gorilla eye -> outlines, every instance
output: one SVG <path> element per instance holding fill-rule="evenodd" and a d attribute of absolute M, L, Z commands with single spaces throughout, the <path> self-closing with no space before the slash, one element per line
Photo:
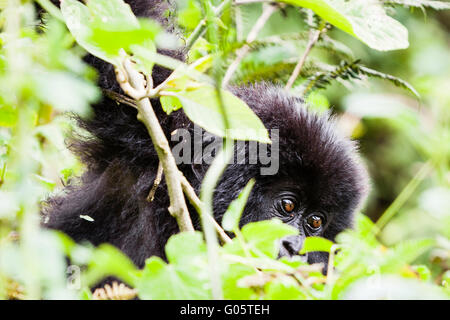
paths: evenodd
<path fill-rule="evenodd" d="M 317 231 L 321 227 L 323 223 L 323 219 L 321 216 L 317 215 L 312 215 L 308 217 L 306 221 L 308 225 L 312 230 Z"/>
<path fill-rule="evenodd" d="M 282 206 L 283 210 L 287 213 L 291 213 L 293 212 L 295 208 L 295 202 L 289 199 L 283 199 L 282 202 Z"/>

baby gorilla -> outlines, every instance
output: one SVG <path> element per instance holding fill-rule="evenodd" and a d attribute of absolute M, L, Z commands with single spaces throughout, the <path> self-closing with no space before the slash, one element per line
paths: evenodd
<path fill-rule="evenodd" d="M 264 165 L 259 161 L 244 163 L 237 161 L 227 167 L 214 193 L 214 216 L 219 222 L 231 201 L 236 198 L 250 179 L 256 180 L 241 220 L 241 225 L 254 221 L 277 218 L 299 230 L 299 236 L 285 238 L 281 243 L 280 255 L 297 255 L 306 236 L 320 236 L 333 240 L 338 233 L 352 225 L 352 218 L 367 192 L 367 173 L 357 154 L 354 143 L 338 134 L 329 115 L 321 115 L 308 111 L 302 99 L 294 97 L 281 89 L 265 83 L 228 88 L 237 96 L 246 102 L 262 121 L 271 134 L 272 139 L 277 139 L 279 150 L 269 149 L 269 155 L 279 163 L 275 174 L 264 174 Z M 170 236 L 178 232 L 177 222 L 168 212 L 169 199 L 164 181 L 158 187 L 154 201 L 150 202 L 146 199 L 155 179 L 159 161 L 145 126 L 137 120 L 136 109 L 118 103 L 104 96 L 101 102 L 94 106 L 94 116 L 89 119 L 79 119 L 80 126 L 90 132 L 89 136 L 73 137 L 70 146 L 87 167 L 80 180 L 70 182 L 60 194 L 49 199 L 44 212 L 47 216 L 46 227 L 63 231 L 77 241 L 89 241 L 95 245 L 106 242 L 113 244 L 130 257 L 138 267 L 143 267 L 145 259 L 153 255 L 164 257 L 164 246 Z M 194 135 L 196 128 L 180 109 L 168 116 L 164 113 L 158 100 L 154 99 L 152 104 L 169 141 L 173 131 L 184 129 Z M 165 9 L 163 1 L 127 1 L 136 15 L 154 18 L 170 28 L 172 24 L 160 15 Z M 114 70 L 112 66 L 92 56 L 85 59 L 99 71 L 99 84 L 102 88 L 122 93 L 115 79 Z M 198 193 L 208 165 L 204 162 L 198 163 L 192 158 L 178 166 Z M 155 86 L 163 82 L 172 71 L 156 66 L 152 72 Z M 312 253 L 307 256 L 309 263 L 327 262 L 327 253 Z M 161 52 L 183 61 L 183 50 Z M 235 156 L 250 157 L 250 148 L 236 149 Z M 198 230 L 200 226 L 197 212 L 189 206 L 194 225 Z M 205 148 L 212 136 L 207 134 L 201 142 Z M 80 215 L 90 216 L 94 221 L 83 220 Z"/>

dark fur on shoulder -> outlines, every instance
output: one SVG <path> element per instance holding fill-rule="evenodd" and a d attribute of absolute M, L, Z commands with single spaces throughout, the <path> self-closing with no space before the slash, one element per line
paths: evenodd
<path fill-rule="evenodd" d="M 49 199 L 44 211 L 48 218 L 47 227 L 61 230 L 78 241 L 87 240 L 96 245 L 105 242 L 111 243 L 127 254 L 141 268 L 146 258 L 153 255 L 164 257 L 164 246 L 168 238 L 179 230 L 176 223 L 168 211 L 169 202 L 164 179 L 158 188 L 153 202 L 148 202 L 146 198 L 155 178 L 159 161 L 145 127 L 137 118 L 135 109 L 104 97 L 102 101 L 94 106 L 94 118 L 80 121 L 80 125 L 91 133 L 90 137 L 73 139 L 70 146 L 80 157 L 87 168 L 82 177 L 65 188 L 60 194 Z M 219 221 L 231 201 L 235 198 L 250 179 L 255 178 L 256 182 L 243 216 L 242 223 L 273 218 L 267 200 L 278 186 L 288 186 L 300 191 L 305 205 L 305 212 L 326 212 L 330 215 L 323 236 L 332 240 L 337 233 L 351 226 L 353 214 L 367 193 L 367 174 L 357 155 L 354 143 L 339 135 L 329 114 L 319 115 L 309 111 L 301 99 L 291 96 L 281 89 L 265 83 L 229 88 L 235 94 L 247 103 L 260 118 L 268 129 L 279 129 L 280 169 L 276 175 L 263 177 L 260 173 L 261 164 L 229 165 L 215 191 L 214 200 L 215 214 Z M 181 110 L 166 116 L 162 110 L 159 102 L 155 99 L 152 103 L 170 142 L 170 133 L 176 129 L 185 128 L 193 132 L 193 125 Z M 90 56 L 86 59 L 99 70 L 99 86 L 120 92 L 116 83 L 112 66 Z M 127 1 L 137 15 L 156 17 L 163 23 L 160 6 L 156 11 L 151 4 L 159 1 Z M 202 181 L 197 172 L 206 172 L 207 164 L 195 169 L 191 165 L 180 164 L 180 169 L 198 193 Z M 161 83 L 171 72 L 157 67 L 153 74 L 156 84 Z M 194 209 L 189 207 L 195 226 L 199 228 L 198 216 Z M 323 261 L 323 257 L 310 255 L 310 262 Z M 183 60 L 182 51 L 167 53 Z M 87 215 L 93 218 L 93 222 L 81 219 L 79 215 Z"/>

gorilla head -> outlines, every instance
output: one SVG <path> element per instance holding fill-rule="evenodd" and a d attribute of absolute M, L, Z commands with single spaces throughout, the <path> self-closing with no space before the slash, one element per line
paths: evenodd
<path fill-rule="evenodd" d="M 236 144 L 234 160 L 228 167 L 215 191 L 214 198 L 215 216 L 219 221 L 229 204 L 239 193 L 251 178 L 256 180 L 241 220 L 241 225 L 254 221 L 277 218 L 299 230 L 299 236 L 292 236 L 282 240 L 280 248 L 280 255 L 290 256 L 298 253 L 302 246 L 304 238 L 308 236 L 319 236 L 334 240 L 337 233 L 351 226 L 354 212 L 360 205 L 367 192 L 367 173 L 357 154 L 355 144 L 338 133 L 334 120 L 327 113 L 321 114 L 310 111 L 302 99 L 291 96 L 281 89 L 269 84 L 261 83 L 252 85 L 231 88 L 232 92 L 245 101 L 260 118 L 271 134 L 272 146 L 258 144 L 258 159 L 252 163 L 252 143 Z M 196 174 L 197 179 L 191 179 L 195 187 L 199 189 L 202 175 L 207 169 L 207 164 L 193 164 L 192 169 Z M 326 262 L 329 254 L 316 252 L 308 255 L 308 262 Z M 261 156 L 271 160 L 262 164 Z M 204 139 L 205 143 L 210 143 L 210 139 Z"/>

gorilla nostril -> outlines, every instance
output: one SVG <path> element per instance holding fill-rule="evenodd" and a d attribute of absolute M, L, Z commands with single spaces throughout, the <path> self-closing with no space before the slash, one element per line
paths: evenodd
<path fill-rule="evenodd" d="M 279 257 L 286 256 L 291 257 L 297 255 L 304 256 L 299 253 L 303 245 L 303 243 L 304 237 L 300 235 L 301 236 L 290 236 L 283 238 L 280 242 L 280 246 Z"/>
<path fill-rule="evenodd" d="M 291 241 L 287 240 L 283 240 L 282 243 L 282 245 L 286 250 L 289 254 L 290 256 L 298 254 L 298 252 L 295 247 L 294 249 L 294 245 Z"/>

